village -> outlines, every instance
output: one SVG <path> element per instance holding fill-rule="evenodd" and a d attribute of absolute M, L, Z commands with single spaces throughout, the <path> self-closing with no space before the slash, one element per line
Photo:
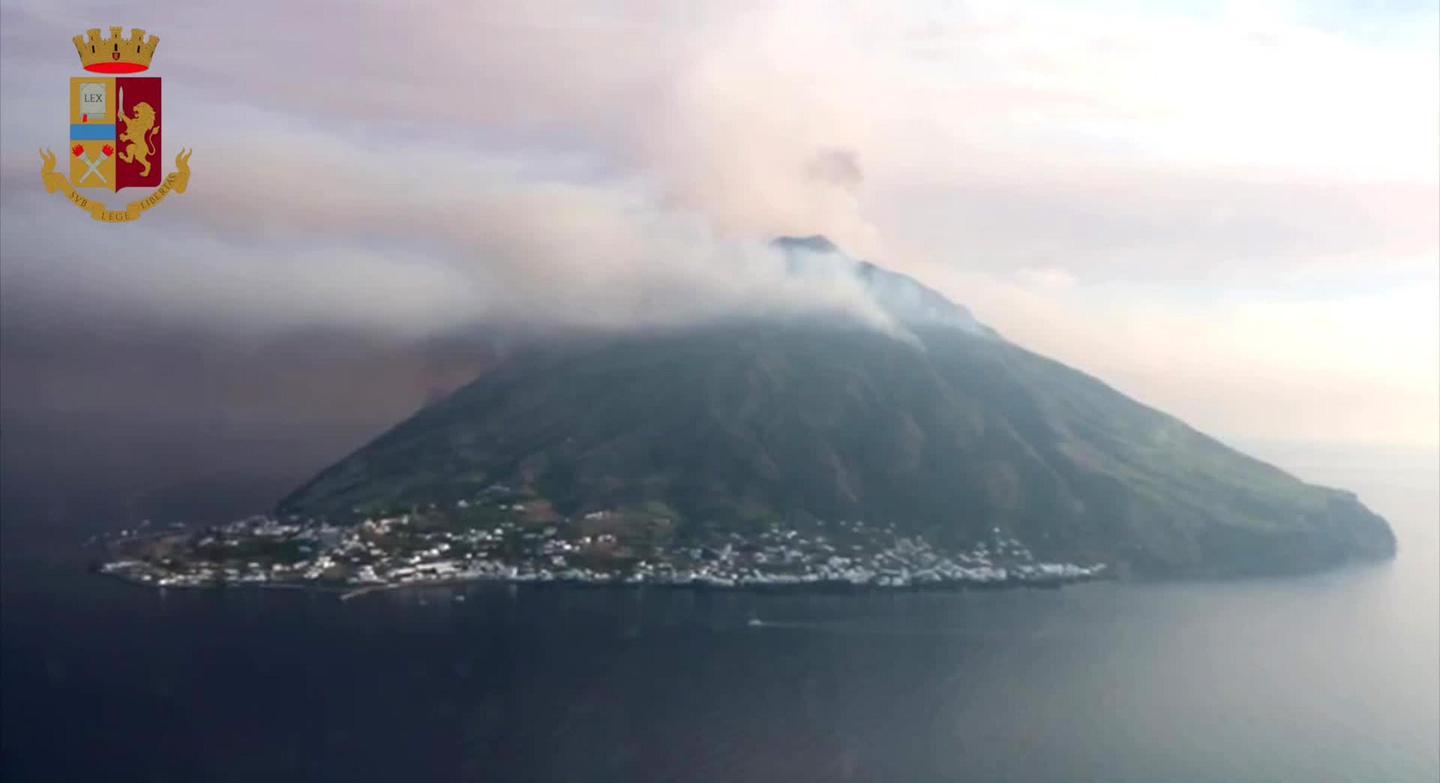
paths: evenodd
<path fill-rule="evenodd" d="M 1037 561 L 1025 545 L 998 532 L 964 552 L 940 551 L 920 536 L 898 534 L 891 528 L 857 521 L 815 522 L 806 529 L 774 524 L 746 535 L 732 530 L 674 536 L 670 520 L 652 509 L 592 511 L 572 519 L 557 515 L 542 501 L 508 502 L 491 496 L 457 501 L 451 506 L 369 518 L 354 525 L 259 516 L 201 530 L 123 531 L 107 543 L 108 558 L 97 566 L 99 572 L 155 587 L 215 587 L 231 585 L 302 586 L 361 591 L 400 586 L 475 581 L 768 589 L 804 587 L 914 588 L 952 586 L 1054 585 L 1103 577 L 1106 565 Z"/>

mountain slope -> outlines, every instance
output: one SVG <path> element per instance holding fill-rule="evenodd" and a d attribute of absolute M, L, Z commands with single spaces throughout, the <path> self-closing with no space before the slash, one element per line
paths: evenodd
<path fill-rule="evenodd" d="M 968 309 L 908 276 L 887 270 L 871 263 L 854 259 L 845 254 L 825 237 L 817 235 L 802 238 L 780 237 L 770 244 L 785 256 L 790 274 L 800 276 L 816 273 L 835 272 L 851 275 L 862 284 L 872 300 L 883 310 L 902 323 L 953 327 L 972 334 L 995 337 L 996 333 L 976 320 Z"/>
<path fill-rule="evenodd" d="M 1038 555 L 1073 561 L 1104 561 L 1145 574 L 1248 574 L 1307 570 L 1393 554 L 1394 540 L 1386 523 L 1346 492 L 1307 485 L 1275 468 L 1244 456 L 1174 419 L 1125 397 L 1089 376 L 995 338 L 988 330 L 959 328 L 943 320 L 909 323 L 915 342 L 824 321 L 752 322 L 652 335 L 565 340 L 518 355 L 329 468 L 282 502 L 282 512 L 338 516 L 470 497 L 492 483 L 531 487 L 565 515 L 662 501 L 686 524 L 752 529 L 789 516 L 891 523 L 943 544 L 964 545 L 1001 531 L 1027 543 Z"/>

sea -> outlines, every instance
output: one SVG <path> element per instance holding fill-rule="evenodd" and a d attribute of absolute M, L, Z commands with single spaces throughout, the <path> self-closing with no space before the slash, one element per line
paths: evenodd
<path fill-rule="evenodd" d="M 469 586 L 381 592 L 342 602 L 333 594 L 290 590 L 156 591 L 88 573 L 87 537 L 153 516 L 156 524 L 235 517 L 263 509 L 280 486 L 271 477 L 249 481 L 243 467 L 177 488 L 159 501 L 135 498 L 132 478 L 49 482 L 37 472 L 1 475 L 0 542 L 0 779 L 9 783 L 84 781 L 167 783 L 282 781 L 1056 781 L 1227 783 L 1302 781 L 1433 783 L 1440 778 L 1440 566 L 1437 560 L 1440 466 L 1433 453 L 1261 443 L 1249 449 L 1307 479 L 1352 489 L 1396 527 L 1400 552 L 1394 561 L 1304 577 L 1206 582 L 1102 582 L 1058 589 L 782 594 L 619 588 Z"/>

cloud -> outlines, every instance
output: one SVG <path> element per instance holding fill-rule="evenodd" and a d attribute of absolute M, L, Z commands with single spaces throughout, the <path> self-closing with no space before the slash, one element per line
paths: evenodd
<path fill-rule="evenodd" d="M 1153 402 L 1202 419 L 1237 427 L 1248 416 L 1141 378 L 1167 374 L 1163 351 L 1135 335 L 1182 334 L 1224 372 L 1206 380 L 1194 370 L 1190 389 L 1217 389 L 1252 361 L 1293 372 L 1264 381 L 1278 396 L 1338 374 L 1412 412 L 1434 379 L 1340 349 L 1332 331 L 1293 327 L 1326 310 L 1363 314 L 1389 301 L 1415 317 L 1369 320 L 1361 333 L 1407 351 L 1427 348 L 1407 334 L 1434 309 L 1403 293 L 1430 283 L 1440 255 L 1440 79 L 1434 42 L 1400 34 L 1364 37 L 1292 13 L 1134 11 L 1124 17 L 1065 4 L 924 4 L 884 10 L 801 4 L 321 3 L 299 16 L 277 0 L 255 0 L 242 12 L 183 4 L 146 19 L 147 9 L 124 8 L 124 21 L 161 34 L 155 72 L 166 79 L 165 140 L 196 148 L 193 185 L 135 226 L 92 225 L 72 207 L 39 189 L 34 149 L 65 142 L 59 117 L 63 75 L 75 70 L 69 38 L 117 17 L 120 6 L 15 1 L 0 7 L 0 316 L 11 330 L 71 317 L 127 313 L 182 328 L 238 333 L 337 328 L 414 338 L 503 322 L 581 329 L 661 326 L 767 310 L 843 309 L 884 324 L 853 284 L 831 280 L 823 286 L 789 281 L 763 245 L 773 235 L 824 233 L 849 251 L 926 280 L 1019 341 L 1153 392 Z M 1368 28 L 1409 29 L 1433 22 L 1433 13 L 1371 20 Z M 1269 410 L 1261 393 L 1219 395 L 1237 412 Z"/>
<path fill-rule="evenodd" d="M 853 276 L 795 279 L 765 242 L 717 238 L 698 217 L 659 208 L 640 190 L 514 179 L 502 166 L 482 167 L 485 186 L 455 189 L 448 177 L 468 178 L 446 150 L 381 159 L 392 173 L 384 190 L 368 184 L 366 172 L 343 169 L 359 157 L 341 145 L 311 148 L 312 138 L 267 136 L 234 147 L 251 155 L 208 163 L 209 180 L 197 177 L 189 191 L 141 223 L 121 229 L 82 220 L 64 200 L 41 196 L 9 201 L 6 212 L 17 222 L 41 224 L 71 220 L 71 231 L 38 237 L 15 231 L 0 238 L 5 296 L 18 310 L 81 301 L 160 313 L 179 324 L 221 325 L 238 332 L 269 332 L 321 324 L 418 336 L 481 325 L 608 329 L 669 326 L 747 314 L 845 311 L 882 327 L 889 323 Z M 324 176 L 347 189 L 338 198 L 318 199 L 303 184 Z M 256 171 L 275 173 L 268 177 L 245 177 Z M 289 150 L 278 157 L 261 148 Z"/>
<path fill-rule="evenodd" d="M 827 149 L 819 152 L 805 164 L 805 174 L 816 181 L 852 191 L 856 190 L 863 184 L 864 176 L 859 163 L 858 156 L 853 150 L 839 149 Z"/>

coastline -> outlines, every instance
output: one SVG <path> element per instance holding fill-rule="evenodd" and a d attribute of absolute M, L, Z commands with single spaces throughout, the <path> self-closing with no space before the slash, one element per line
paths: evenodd
<path fill-rule="evenodd" d="M 632 582 L 623 580 L 587 581 L 568 579 L 524 579 L 477 577 L 451 578 L 375 584 L 352 585 L 254 581 L 164 585 L 147 582 L 124 574 L 91 569 L 93 575 L 111 578 L 131 586 L 156 590 L 221 591 L 239 589 L 287 590 L 335 595 L 339 601 L 344 602 L 372 594 L 418 588 L 452 587 L 477 584 L 558 589 L 686 590 L 704 592 L 840 594 L 866 592 L 958 592 L 972 590 L 991 591 L 1025 589 L 1055 590 L 1084 583 L 1118 580 L 1118 576 L 1108 573 L 1079 577 L 1034 578 L 1012 577 L 1001 580 L 981 581 L 955 580 L 905 584 L 856 583 L 842 580 L 787 583 L 756 583 L 722 584 L 701 580 L 685 582 Z"/>

